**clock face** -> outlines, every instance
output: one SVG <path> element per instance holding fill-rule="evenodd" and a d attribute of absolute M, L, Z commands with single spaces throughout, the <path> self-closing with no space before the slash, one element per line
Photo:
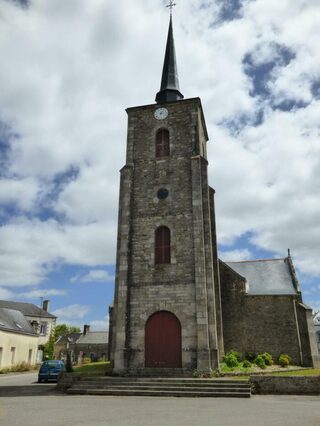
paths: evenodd
<path fill-rule="evenodd" d="M 163 120 L 163 119 L 167 118 L 168 114 L 168 110 L 167 109 L 163 107 L 164 108 L 159 108 L 155 110 L 154 115 L 155 118 L 159 120 Z"/>

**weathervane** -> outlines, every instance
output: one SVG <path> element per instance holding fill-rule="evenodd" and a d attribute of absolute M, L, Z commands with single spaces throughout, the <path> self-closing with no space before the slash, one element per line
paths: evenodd
<path fill-rule="evenodd" d="M 172 10 L 175 5 L 176 7 L 176 2 L 175 4 L 173 0 L 168 0 L 171 2 L 167 5 L 165 6 L 168 8 L 170 8 L 170 14 L 172 17 Z"/>

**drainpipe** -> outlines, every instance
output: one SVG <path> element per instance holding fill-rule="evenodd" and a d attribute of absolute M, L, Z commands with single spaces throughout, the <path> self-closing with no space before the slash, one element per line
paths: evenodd
<path fill-rule="evenodd" d="M 296 307 L 295 298 L 292 298 L 294 314 L 296 326 L 297 331 L 297 335 L 299 350 L 300 359 L 301 367 L 303 364 L 303 358 L 301 342 L 300 335 L 299 325 L 298 323 Z"/>

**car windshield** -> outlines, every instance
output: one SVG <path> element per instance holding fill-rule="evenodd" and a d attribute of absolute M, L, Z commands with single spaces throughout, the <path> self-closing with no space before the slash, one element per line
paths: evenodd
<path fill-rule="evenodd" d="M 44 366 L 53 367 L 61 367 L 63 365 L 61 361 L 48 361 L 43 364 Z"/>

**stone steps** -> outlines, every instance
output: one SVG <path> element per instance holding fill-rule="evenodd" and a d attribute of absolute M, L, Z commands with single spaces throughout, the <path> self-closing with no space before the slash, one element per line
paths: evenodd
<path fill-rule="evenodd" d="M 229 397 L 248 398 L 252 395 L 249 383 L 243 380 L 211 379 L 191 379 L 159 378 L 141 378 L 93 377 L 83 377 L 67 390 L 67 394 L 96 395 L 150 396 L 195 397 Z"/>
<path fill-rule="evenodd" d="M 166 377 L 170 378 L 181 377 L 192 377 L 192 371 L 186 369 L 180 368 L 145 368 L 141 369 L 129 369 L 128 372 L 129 376 L 138 377 Z"/>
<path fill-rule="evenodd" d="M 234 392 L 220 391 L 213 392 L 198 391 L 176 391 L 172 390 L 168 391 L 162 390 L 133 390 L 127 389 L 123 390 L 115 389 L 84 389 L 72 388 L 68 389 L 67 393 L 72 395 L 98 395 L 121 396 L 140 396 L 169 397 L 217 397 L 250 398 L 250 392 L 244 393 Z"/>

